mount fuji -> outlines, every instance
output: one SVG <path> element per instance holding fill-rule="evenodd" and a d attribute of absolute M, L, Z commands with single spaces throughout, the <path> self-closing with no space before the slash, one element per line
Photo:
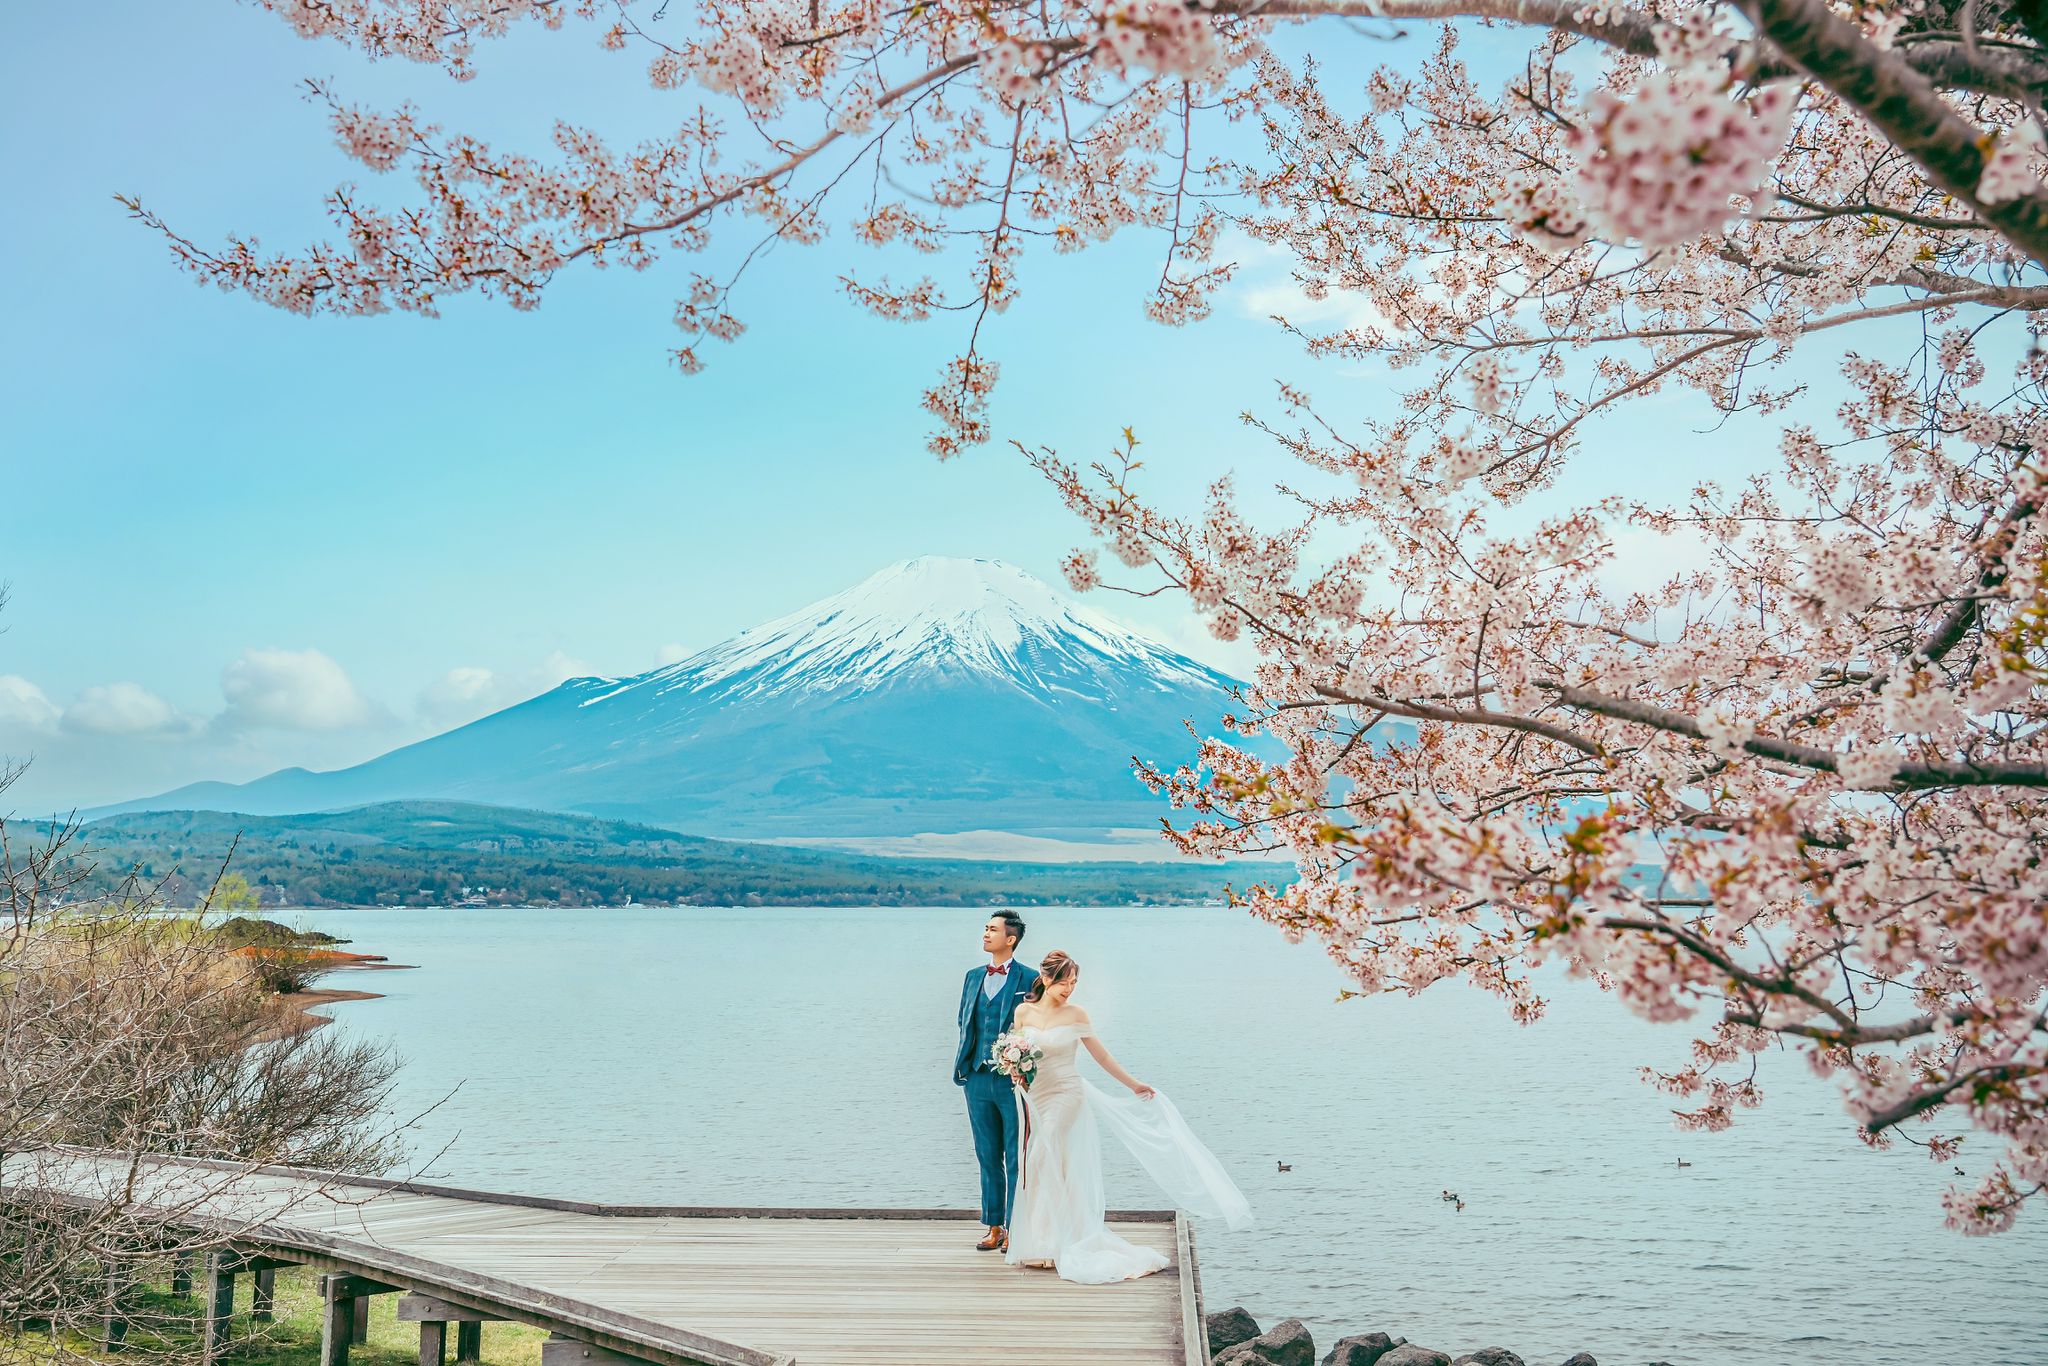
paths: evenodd
<path fill-rule="evenodd" d="M 1217 733 L 1235 680 L 1072 603 L 1036 578 L 999 561 L 926 557 L 894 564 L 848 590 L 754 628 L 676 664 L 624 678 L 581 678 L 464 726 L 341 771 L 284 770 L 245 784 L 200 783 L 107 810 L 210 809 L 277 815 L 407 799 L 448 799 L 661 823 L 696 834 L 746 839 L 840 842 L 992 832 L 1068 841 L 1100 841 L 1109 831 L 1154 828 L 1167 808 L 1132 776 L 1133 755 L 1169 765 L 1193 759 L 1197 733 Z"/>

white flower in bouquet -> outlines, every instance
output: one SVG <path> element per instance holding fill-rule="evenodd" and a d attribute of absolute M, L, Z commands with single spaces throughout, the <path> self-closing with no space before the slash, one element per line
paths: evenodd
<path fill-rule="evenodd" d="M 1033 1048 L 1028 1041 L 1014 1032 L 1005 1032 L 994 1043 L 990 1059 L 992 1068 L 999 1074 L 1029 1086 L 1044 1053 Z"/>

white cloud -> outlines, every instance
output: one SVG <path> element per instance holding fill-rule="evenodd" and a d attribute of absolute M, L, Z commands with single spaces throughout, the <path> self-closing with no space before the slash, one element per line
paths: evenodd
<path fill-rule="evenodd" d="M 689 653 L 683 645 L 677 642 L 670 642 L 661 646 L 657 653 L 657 665 L 664 667 L 678 663 L 688 657 Z"/>
<path fill-rule="evenodd" d="M 421 719 L 437 725 L 464 724 L 500 706 L 500 689 L 497 677 L 492 670 L 479 666 L 459 666 L 450 670 L 425 688 L 419 695 L 418 708 Z"/>
<path fill-rule="evenodd" d="M 552 688 L 572 678 L 594 676 L 597 671 L 587 662 L 569 655 L 557 648 L 549 654 L 536 671 L 536 676 L 543 689 Z"/>
<path fill-rule="evenodd" d="M 1624 525 L 1610 529 L 1614 557 L 1599 572 L 1601 587 L 1618 596 L 1639 592 L 1656 594 L 1670 579 L 1715 567 L 1710 543 L 1697 529 L 1681 525 L 1668 534 L 1643 525 Z"/>
<path fill-rule="evenodd" d="M 317 649 L 295 651 L 271 648 L 250 650 L 223 670 L 222 689 L 227 705 L 214 724 L 229 731 L 262 728 L 311 731 L 335 731 L 365 724 L 372 719 L 374 711 L 339 664 Z"/>
<path fill-rule="evenodd" d="M 1236 291 L 1235 300 L 1246 315 L 1261 320 L 1277 316 L 1310 331 L 1377 328 L 1391 332 L 1388 321 L 1363 294 L 1334 288 L 1319 299 L 1313 298 L 1292 278 L 1275 278 L 1246 285 Z"/>
<path fill-rule="evenodd" d="M 499 672 L 485 666 L 467 665 L 454 667 L 427 685 L 418 695 L 415 710 L 417 721 L 438 730 L 463 725 L 495 711 L 519 703 L 546 692 L 573 678 L 592 676 L 598 671 L 588 662 L 557 649 L 531 667 Z"/>
<path fill-rule="evenodd" d="M 188 728 L 187 724 L 170 703 L 137 683 L 117 682 L 85 688 L 64 712 L 62 722 L 65 729 L 86 734 L 120 736 L 159 734 Z"/>
<path fill-rule="evenodd" d="M 1277 315 L 1307 329 L 1389 328 L 1389 321 L 1364 293 L 1338 288 L 1328 290 L 1321 299 L 1311 298 L 1292 274 L 1293 256 L 1269 244 L 1233 232 L 1217 247 L 1218 259 L 1234 259 L 1241 264 L 1241 273 L 1229 288 L 1229 296 L 1244 316 L 1264 320 Z"/>
<path fill-rule="evenodd" d="M 57 725 L 61 715 L 60 709 L 35 684 L 19 675 L 0 675 L 0 725 L 15 725 L 37 730 L 51 730 Z"/>

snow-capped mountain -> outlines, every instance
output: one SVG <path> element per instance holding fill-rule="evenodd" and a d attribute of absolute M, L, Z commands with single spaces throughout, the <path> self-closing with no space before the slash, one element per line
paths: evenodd
<path fill-rule="evenodd" d="M 1211 734 L 1228 705 L 1229 678 L 1068 601 L 1044 583 L 1000 561 L 921 557 L 888 567 L 851 589 L 749 630 L 679 663 L 627 678 L 577 678 L 526 702 L 349 769 L 320 773 L 289 769 L 243 785 L 202 783 L 109 810 L 204 808 L 278 814 L 401 799 L 443 798 L 632 818 L 699 834 L 748 838 L 860 838 L 990 830 L 1086 840 L 1110 829 L 1155 827 L 1166 808 L 1131 776 L 1133 755 L 1171 764 L 1189 760 L 1197 744 L 1186 726 Z"/>
<path fill-rule="evenodd" d="M 1001 679 L 1028 693 L 1054 691 L 1094 676 L 1107 696 L 1130 684 L 1166 691 L 1215 688 L 1218 674 L 1062 598 L 1045 583 L 1000 561 L 923 557 L 891 565 L 851 589 L 755 628 L 676 664 L 626 680 L 582 703 L 589 707 L 645 688 L 660 696 L 679 689 L 751 702 L 783 693 L 856 694 L 919 679 Z"/>

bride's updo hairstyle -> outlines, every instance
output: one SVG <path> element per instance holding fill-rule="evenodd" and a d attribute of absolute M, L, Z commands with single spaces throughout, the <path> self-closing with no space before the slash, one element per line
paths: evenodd
<path fill-rule="evenodd" d="M 1034 1002 L 1041 1000 L 1050 985 L 1076 978 L 1079 970 L 1078 963 L 1069 955 L 1062 951 L 1054 950 L 1044 955 L 1039 968 L 1039 976 L 1023 999 Z"/>

